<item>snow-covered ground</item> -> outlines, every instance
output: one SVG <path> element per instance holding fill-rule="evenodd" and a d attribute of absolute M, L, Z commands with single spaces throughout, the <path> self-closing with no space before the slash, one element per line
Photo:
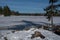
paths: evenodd
<path fill-rule="evenodd" d="M 15 31 L 15 33 L 10 32 L 13 30 L 6 30 L 4 31 L 0 30 L 0 40 L 5 40 L 4 37 L 5 37 L 9 40 L 60 40 L 60 36 L 57 35 L 49 31 L 43 29 L 39 29 L 31 28 L 32 29 L 25 31 L 27 30 L 19 31 Z M 36 38 L 31 39 L 32 33 L 33 35 L 35 31 L 42 32 L 40 33 L 46 37 L 43 39 L 39 37 L 34 37 Z"/>
<path fill-rule="evenodd" d="M 0 27 L 8 26 L 19 25 L 23 25 L 27 23 L 21 21 L 23 20 L 30 21 L 35 23 L 38 24 L 50 23 L 51 22 L 47 20 L 46 17 L 42 16 L 12 16 L 8 17 L 0 16 Z M 59 24 L 60 26 L 60 17 L 54 17 L 53 21 L 54 19 L 54 24 Z"/>
<path fill-rule="evenodd" d="M 27 31 L 25 30 L 21 31 L 17 31 L 14 33 L 11 32 L 14 30 L 0 30 L 0 40 L 5 40 L 4 37 L 5 37 L 9 40 L 60 40 L 60 36 L 57 35 L 49 31 L 43 29 L 39 29 L 31 28 L 31 29 Z M 15 25 L 19 25 L 19 27 L 25 26 L 29 26 L 28 27 L 35 24 L 39 24 L 43 25 L 47 23 L 47 24 L 51 22 L 47 20 L 46 17 L 42 16 L 10 16 L 8 17 L 0 16 L 0 28 L 3 27 L 8 27 L 6 26 L 14 27 Z M 43 39 L 39 37 L 38 37 L 31 39 L 32 34 L 31 36 L 32 33 L 33 35 L 35 31 L 38 31 L 42 33 L 40 34 L 42 34 L 46 37 Z M 54 19 L 54 24 L 59 25 L 60 25 L 60 17 L 54 17 L 53 21 Z"/>

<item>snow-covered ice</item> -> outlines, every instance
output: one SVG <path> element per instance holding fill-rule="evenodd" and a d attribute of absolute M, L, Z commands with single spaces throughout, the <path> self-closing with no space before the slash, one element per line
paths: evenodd
<path fill-rule="evenodd" d="M 46 17 L 42 16 L 7 16 L 9 17 L 0 16 L 0 27 L 8 26 L 17 25 L 23 25 L 27 23 L 21 21 L 24 20 L 29 21 L 39 24 L 49 23 L 51 22 L 47 20 Z M 53 21 L 54 19 L 54 24 L 56 24 L 60 25 L 60 17 L 54 17 Z"/>

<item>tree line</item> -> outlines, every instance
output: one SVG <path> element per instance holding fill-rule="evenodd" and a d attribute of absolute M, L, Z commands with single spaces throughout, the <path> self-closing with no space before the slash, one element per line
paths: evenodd
<path fill-rule="evenodd" d="M 11 11 L 9 7 L 7 6 L 3 6 L 5 7 L 0 6 L 0 15 L 8 16 L 15 15 L 19 15 L 19 12 Z"/>
<path fill-rule="evenodd" d="M 10 10 L 11 9 L 7 6 L 3 6 L 5 7 L 0 6 L 0 15 L 9 16 L 13 15 L 17 15 L 28 16 L 43 16 L 45 14 L 41 13 L 20 13 L 17 11 L 18 12 Z"/>
<path fill-rule="evenodd" d="M 51 12 L 49 11 L 51 11 L 51 7 L 52 5 L 51 5 L 49 6 L 44 9 L 46 12 L 47 13 L 19 13 L 18 11 L 14 11 L 10 10 L 11 9 L 7 6 L 3 6 L 5 7 L 0 6 L 0 15 L 9 16 L 14 15 L 18 15 L 31 16 L 52 16 L 50 14 Z M 60 16 L 60 14 L 59 15 L 60 12 L 60 9 L 59 11 L 57 10 L 56 10 L 54 14 L 52 15 L 55 16 Z M 55 4 L 54 6 L 53 4 L 53 8 L 55 9 L 55 7 L 57 8 L 59 5 L 57 5 L 57 7 L 56 6 Z M 58 12 L 59 12 L 58 14 L 57 12 Z M 49 9 L 50 9 L 50 10 L 49 10 Z"/>

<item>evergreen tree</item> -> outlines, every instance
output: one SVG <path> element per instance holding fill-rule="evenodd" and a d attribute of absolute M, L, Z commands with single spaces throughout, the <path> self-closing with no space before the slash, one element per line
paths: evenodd
<path fill-rule="evenodd" d="M 11 15 L 11 11 L 8 6 L 4 6 L 4 11 L 3 9 L 4 15 L 5 16 L 10 16 Z"/>
<path fill-rule="evenodd" d="M 60 7 L 60 4 L 54 4 L 59 1 L 57 0 L 49 0 L 49 3 L 50 5 L 44 9 L 46 12 L 47 18 L 50 22 L 51 19 L 51 25 L 53 28 L 53 15 L 59 12 L 57 12 L 59 5 Z"/>
<path fill-rule="evenodd" d="M 2 6 L 0 6 L 0 14 L 2 14 L 3 8 L 2 10 Z"/>

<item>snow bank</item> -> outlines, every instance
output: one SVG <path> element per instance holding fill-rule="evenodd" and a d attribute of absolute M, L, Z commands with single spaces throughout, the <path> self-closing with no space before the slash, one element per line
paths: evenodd
<path fill-rule="evenodd" d="M 31 28 L 30 30 L 24 31 L 26 30 L 20 31 L 16 31 L 15 33 L 6 34 L 4 34 L 7 39 L 10 40 L 60 40 L 60 36 L 57 35 L 49 31 L 42 29 Z M 34 37 L 36 38 L 31 39 L 32 33 L 33 35 L 35 31 L 37 31 L 42 32 L 40 33 L 46 37 L 43 39 L 39 37 Z M 2 36 L 0 39 L 0 40 L 4 40 Z M 8 30 L 6 33 L 8 32 L 9 33 Z"/>

